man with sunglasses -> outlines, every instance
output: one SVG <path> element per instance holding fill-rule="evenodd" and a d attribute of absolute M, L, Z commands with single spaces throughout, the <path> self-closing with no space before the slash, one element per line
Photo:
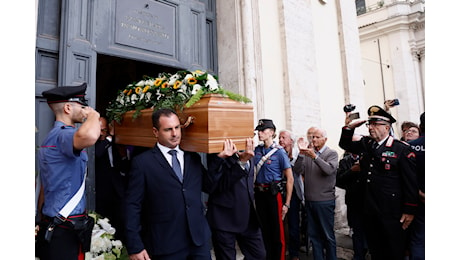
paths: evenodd
<path fill-rule="evenodd" d="M 355 154 L 362 154 L 360 162 L 361 169 L 366 175 L 366 184 L 364 210 L 365 226 L 370 252 L 373 260 L 386 259 L 404 259 L 404 253 L 407 230 L 413 219 L 417 208 L 418 196 L 415 153 L 408 144 L 396 139 L 390 135 L 391 124 L 397 121 L 383 109 L 375 105 L 368 108 L 368 120 L 360 120 L 343 127 L 339 146 L 345 150 Z M 352 140 L 355 128 L 365 124 L 369 129 L 369 136 L 365 136 L 359 141 Z"/>

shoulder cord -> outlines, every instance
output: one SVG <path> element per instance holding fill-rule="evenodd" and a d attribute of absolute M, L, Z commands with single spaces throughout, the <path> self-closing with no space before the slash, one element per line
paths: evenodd
<path fill-rule="evenodd" d="M 76 206 L 81 199 L 85 189 L 85 182 L 87 173 L 85 171 L 85 174 L 81 185 L 79 189 L 73 196 L 59 212 L 57 217 L 61 218 L 62 216 L 65 220 L 68 217 L 71 212 Z"/>
<path fill-rule="evenodd" d="M 268 153 L 261 158 L 256 166 L 254 170 L 254 183 L 256 180 L 256 178 L 259 171 L 262 166 L 267 159 L 274 153 L 279 149 L 275 146 L 275 143 L 273 143 L 272 147 L 274 148 Z"/>

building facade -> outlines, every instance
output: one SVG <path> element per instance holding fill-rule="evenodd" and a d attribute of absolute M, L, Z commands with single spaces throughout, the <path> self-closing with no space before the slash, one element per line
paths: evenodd
<path fill-rule="evenodd" d="M 332 0 L 156 0 L 36 0 L 37 11 L 36 32 L 35 122 L 37 129 L 35 141 L 38 146 L 51 128 L 54 117 L 40 93 L 55 86 L 66 86 L 87 82 L 89 104 L 102 112 L 116 91 L 146 74 L 152 76 L 163 71 L 204 69 L 218 75 L 220 83 L 227 89 L 245 95 L 254 102 L 254 127 L 260 118 L 272 118 L 278 129 L 291 129 L 297 136 L 304 135 L 310 126 L 318 126 L 327 130 L 329 146 L 341 153 L 338 143 L 344 120 L 343 105 L 354 103 L 362 118 L 366 118 L 367 108 L 373 104 L 383 105 L 384 99 L 399 98 L 401 105 L 393 112 L 399 120 L 416 120 L 424 108 L 424 14 L 423 1 L 394 1 L 357 15 L 358 1 Z M 89 149 L 89 207 L 94 209 L 94 151 Z M 367 7 L 375 5 L 372 1 L 365 1 Z"/>
<path fill-rule="evenodd" d="M 362 1 L 356 0 L 359 27 L 363 77 L 365 88 L 366 107 L 375 104 L 382 104 L 382 100 L 398 98 L 402 104 L 390 110 L 398 121 L 396 125 L 397 129 L 396 134 L 400 134 L 400 123 L 404 121 L 410 121 L 418 123 L 420 114 L 425 111 L 425 0 L 387 0 L 383 1 L 373 0 Z"/>

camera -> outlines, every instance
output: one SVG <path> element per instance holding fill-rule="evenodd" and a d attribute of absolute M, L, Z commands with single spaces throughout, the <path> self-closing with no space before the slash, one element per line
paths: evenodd
<path fill-rule="evenodd" d="M 352 120 L 359 119 L 360 117 L 359 112 L 355 112 L 357 113 L 352 113 L 349 115 L 349 119 Z"/>
<path fill-rule="evenodd" d="M 352 104 L 348 104 L 343 107 L 344 112 L 351 112 L 355 110 L 356 106 Z"/>

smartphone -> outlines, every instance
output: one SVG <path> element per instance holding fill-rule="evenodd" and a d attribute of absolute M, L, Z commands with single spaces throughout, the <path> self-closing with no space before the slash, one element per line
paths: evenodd
<path fill-rule="evenodd" d="M 354 112 L 356 113 L 352 113 L 349 115 L 349 119 L 352 120 L 359 119 L 360 117 L 359 112 Z"/>
<path fill-rule="evenodd" d="M 396 106 L 400 104 L 399 101 L 399 99 L 394 99 L 393 102 L 392 106 Z"/>

